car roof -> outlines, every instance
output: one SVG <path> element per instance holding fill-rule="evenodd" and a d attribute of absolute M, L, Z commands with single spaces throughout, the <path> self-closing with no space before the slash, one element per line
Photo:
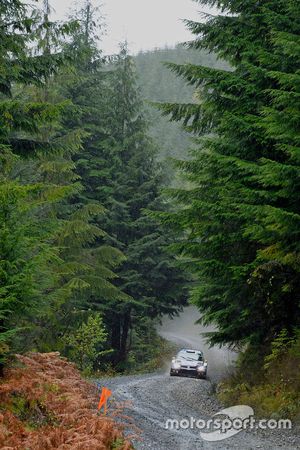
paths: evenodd
<path fill-rule="evenodd" d="M 202 354 L 202 351 L 193 349 L 181 349 L 179 352 L 179 353 L 184 352 L 189 353 L 193 353 Z"/>

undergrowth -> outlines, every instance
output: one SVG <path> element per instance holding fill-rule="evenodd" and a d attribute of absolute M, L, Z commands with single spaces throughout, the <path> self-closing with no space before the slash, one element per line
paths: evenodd
<path fill-rule="evenodd" d="M 272 343 L 268 351 L 263 351 L 253 347 L 250 347 L 241 354 L 238 360 L 236 372 L 228 379 L 219 385 L 218 391 L 220 400 L 228 406 L 236 404 L 245 404 L 251 406 L 254 410 L 256 415 L 261 417 L 284 418 L 288 418 L 298 422 L 300 421 L 300 336 L 299 332 L 293 337 L 289 337 L 288 332 L 284 329 Z"/>
<path fill-rule="evenodd" d="M 95 386 L 82 379 L 75 365 L 60 357 L 58 353 L 31 353 L 26 355 L 17 355 L 17 364 L 5 370 L 5 374 L 0 384 L 0 448 L 10 448 L 16 450 L 28 449 L 33 450 L 105 450 L 109 449 L 128 450 L 132 448 L 129 439 L 125 438 L 123 433 L 125 425 L 121 425 L 117 419 L 123 415 L 121 409 L 113 408 L 108 417 L 96 410 L 99 399 L 99 393 Z"/>

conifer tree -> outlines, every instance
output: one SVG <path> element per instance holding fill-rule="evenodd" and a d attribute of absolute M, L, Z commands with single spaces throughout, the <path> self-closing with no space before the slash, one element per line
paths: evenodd
<path fill-rule="evenodd" d="M 39 130 L 38 135 L 40 142 L 47 142 L 47 151 L 37 149 L 34 156 L 27 163 L 29 174 L 27 174 L 28 179 L 34 179 L 44 184 L 51 191 L 65 193 L 58 202 L 43 209 L 42 214 L 44 220 L 58 222 L 57 232 L 52 236 L 52 244 L 59 248 L 59 259 L 51 267 L 56 284 L 53 290 L 44 292 L 45 306 L 31 318 L 31 334 L 27 330 L 26 337 L 22 336 L 23 347 L 30 343 L 38 349 L 47 350 L 57 349 L 66 355 L 67 347 L 65 339 L 66 333 L 76 329 L 86 320 L 90 313 L 89 299 L 100 291 L 103 298 L 119 296 L 118 290 L 111 282 L 115 275 L 112 269 L 124 258 L 118 250 L 97 243 L 105 233 L 96 223 L 97 217 L 103 215 L 103 208 L 100 204 L 88 200 L 83 202 L 81 196 L 83 189 L 74 161 L 82 150 L 82 141 L 87 133 L 79 126 L 73 127 L 63 126 L 62 113 L 54 124 L 45 124 Z M 64 116 L 73 116 L 79 123 L 81 115 L 77 107 L 64 97 L 64 93 L 60 86 L 76 57 L 81 57 L 80 48 L 72 48 L 63 42 L 63 34 L 59 34 L 59 26 L 49 20 L 50 3 L 45 1 L 43 19 L 47 26 L 44 33 L 40 33 L 37 50 L 50 58 L 58 49 L 65 58 L 64 64 L 55 75 L 45 79 L 42 87 L 32 89 L 25 94 L 36 101 L 61 106 Z M 81 27 L 75 27 L 73 35 L 79 31 Z M 88 27 L 87 21 L 84 21 L 84 28 Z M 85 30 L 84 39 L 88 36 Z M 85 7 L 90 7 L 89 1 Z M 24 173 L 24 160 L 22 165 Z"/>
<path fill-rule="evenodd" d="M 106 319 L 110 325 L 112 346 L 115 351 L 115 362 L 122 366 L 126 360 L 130 344 L 129 335 L 132 329 L 137 328 L 143 317 L 154 318 L 162 315 L 175 313 L 184 301 L 184 276 L 176 266 L 174 258 L 165 250 L 172 238 L 166 237 L 164 231 L 155 219 L 148 216 L 144 210 L 164 209 L 160 196 L 161 182 L 161 172 L 156 160 L 156 149 L 148 134 L 148 125 L 144 116 L 143 107 L 137 85 L 134 65 L 125 43 L 114 63 L 110 76 L 110 112 L 107 131 L 111 142 L 108 153 L 104 150 L 104 167 L 110 171 L 110 192 L 107 197 L 107 187 L 99 185 L 98 191 L 107 210 L 105 229 L 108 233 L 108 242 L 122 251 L 126 255 L 126 260 L 117 271 L 118 278 L 115 283 L 128 297 L 127 301 L 113 302 L 106 313 Z"/>
<path fill-rule="evenodd" d="M 116 295 L 117 288 L 109 281 L 115 277 L 112 269 L 122 258 L 119 251 L 103 246 L 89 246 L 104 233 L 93 221 L 103 212 L 103 207 L 94 203 L 82 204 L 75 200 L 82 189 L 72 158 L 81 148 L 82 130 L 78 127 L 71 129 L 61 127 L 63 115 L 76 114 L 75 107 L 60 94 L 59 81 L 71 56 L 70 47 L 62 42 L 65 34 L 78 29 L 74 21 L 68 25 L 51 22 L 49 15 L 50 7 L 49 2 L 45 1 L 43 13 L 34 12 L 31 19 L 23 19 L 27 9 L 15 1 L 1 10 L 3 17 L 3 36 L 7 41 L 7 47 L 2 48 L 2 76 L 7 86 L 3 85 L 0 109 L 2 115 L 1 128 L 1 232 L 1 339 L 4 351 L 8 350 L 7 341 L 11 341 L 19 349 L 65 350 L 62 337 L 69 327 L 78 327 L 88 314 L 86 299 L 96 291 L 101 291 L 103 296 Z M 13 35 L 13 26 L 25 33 Z M 10 22 L 12 12 L 17 16 L 15 22 Z M 25 76 L 30 66 L 33 77 Z M 16 66 L 11 73 L 11 65 Z"/>
<path fill-rule="evenodd" d="M 185 206 L 178 213 L 164 217 L 165 221 L 184 231 L 184 239 L 177 249 L 190 259 L 188 263 L 197 276 L 198 282 L 192 293 L 193 302 L 198 306 L 204 323 L 215 323 L 219 329 L 210 336 L 213 343 L 237 343 L 268 344 L 284 327 L 291 331 L 299 325 L 299 273 L 295 263 L 298 258 L 299 211 L 295 200 L 298 195 L 298 160 L 296 156 L 299 146 L 298 107 L 299 35 L 298 6 L 292 1 L 247 2 L 230 0 L 198 2 L 219 7 L 222 12 L 216 16 L 208 16 L 205 23 L 188 22 L 188 27 L 196 36 L 190 47 L 212 51 L 229 62 L 232 70 L 219 70 L 195 65 L 169 66 L 196 88 L 197 104 L 165 104 L 161 109 L 175 120 L 182 120 L 187 130 L 198 136 L 191 161 L 177 163 L 191 183 L 191 189 L 172 193 Z"/>
<path fill-rule="evenodd" d="M 45 103 L 28 101 L 18 98 L 13 98 L 13 90 L 17 84 L 27 85 L 41 82 L 46 73 L 51 73 L 56 70 L 57 61 L 44 60 L 43 58 L 31 58 L 28 54 L 28 44 L 35 37 L 32 33 L 35 23 L 34 17 L 29 17 L 25 6 L 17 0 L 7 1 L 0 4 L 0 60 L 1 70 L 0 93 L 0 212 L 1 219 L 0 232 L 1 259 L 0 268 L 0 362 L 2 371 L 5 354 L 9 351 L 9 345 L 13 336 L 20 331 L 16 322 L 18 318 L 28 316 L 29 311 L 40 303 L 43 289 L 52 287 L 52 277 L 47 262 L 57 260 L 58 252 L 56 246 L 51 246 L 49 240 L 53 233 L 57 231 L 56 224 L 51 221 L 45 227 L 39 213 L 45 204 L 54 202 L 61 198 L 61 192 L 50 195 L 46 186 L 33 180 L 23 184 L 16 175 L 20 155 L 25 154 L 35 146 L 36 141 L 35 134 L 42 124 L 54 122 L 59 114 L 59 109 Z"/>
<path fill-rule="evenodd" d="M 77 127 L 79 122 L 83 124 L 86 135 L 83 142 L 83 151 L 73 159 L 84 188 L 79 198 L 83 205 L 92 202 L 105 207 L 106 213 L 95 221 L 106 233 L 102 240 L 96 241 L 95 245 L 103 244 L 124 254 L 127 261 L 115 270 L 118 277 L 114 283 L 120 294 L 113 297 L 103 296 L 101 289 L 90 298 L 89 302 L 91 309 L 103 312 L 111 346 L 114 350 L 113 361 L 116 364 L 124 363 L 128 354 L 130 330 L 139 323 L 139 319 L 145 315 L 152 318 L 164 313 L 174 313 L 185 298 L 181 290 L 183 278 L 172 257 L 165 252 L 167 241 L 158 223 L 144 214 L 142 210 L 159 205 L 159 178 L 154 147 L 147 134 L 147 124 L 143 116 L 142 105 L 137 89 L 132 60 L 124 47 L 119 55 L 106 62 L 95 44 L 95 30 L 83 19 L 84 28 L 74 37 L 73 44 L 81 56 L 75 64 L 76 76 L 69 78 L 63 88 L 80 112 L 79 116 L 66 117 L 65 125 L 72 128 Z M 91 23 L 95 23 L 92 9 L 81 11 L 81 16 L 90 19 Z"/>

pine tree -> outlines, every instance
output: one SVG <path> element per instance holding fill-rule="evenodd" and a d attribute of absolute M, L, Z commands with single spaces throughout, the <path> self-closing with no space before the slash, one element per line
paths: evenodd
<path fill-rule="evenodd" d="M 52 278 L 47 262 L 56 260 L 58 256 L 57 248 L 49 244 L 49 238 L 57 231 L 56 224 L 51 221 L 47 226 L 43 226 L 41 217 L 38 213 L 46 203 L 56 202 L 60 194 L 48 196 L 47 187 L 40 183 L 33 182 L 22 183 L 16 174 L 19 158 L 16 154 L 26 153 L 29 147 L 32 149 L 35 139 L 34 135 L 41 124 L 47 121 L 51 123 L 59 113 L 52 105 L 30 102 L 12 97 L 14 87 L 19 84 L 27 85 L 40 82 L 45 74 L 55 71 L 56 62 L 32 58 L 28 54 L 27 44 L 33 37 L 34 18 L 28 16 L 26 8 L 21 2 L 12 0 L 8 2 L 2 2 L 0 6 L 0 62 L 1 66 L 0 99 L 0 212 L 1 219 L 0 234 L 1 257 L 0 284 L 0 339 L 1 343 L 0 356 L 1 370 L 12 339 L 20 330 L 16 323 L 17 319 L 25 316 L 41 302 L 43 289 L 52 287 Z M 31 134 L 33 138 L 26 139 Z"/>
<path fill-rule="evenodd" d="M 147 125 L 142 112 L 142 103 L 138 94 L 132 60 L 124 47 L 119 56 L 108 61 L 104 60 L 95 43 L 95 32 L 85 19 L 81 21 L 84 26 L 74 38 L 73 45 L 82 57 L 77 59 L 75 67 L 76 75 L 68 79 L 63 88 L 67 95 L 78 108 L 79 115 L 66 117 L 65 126 L 75 128 L 79 123 L 83 124 L 86 135 L 83 142 L 83 151 L 73 159 L 84 188 L 79 198 L 83 205 L 92 202 L 105 207 L 106 213 L 94 221 L 107 233 L 102 239 L 96 241 L 94 245 L 103 244 L 125 255 L 126 260 L 120 267 L 115 269 L 117 276 L 114 283 L 119 294 L 114 297 L 104 296 L 100 290 L 90 297 L 89 304 L 92 310 L 100 311 L 103 315 L 109 335 L 110 346 L 114 349 L 113 362 L 119 365 L 125 361 L 129 350 L 130 330 L 138 324 L 140 316 L 147 315 L 152 318 L 161 314 L 175 312 L 184 299 L 181 290 L 183 279 L 180 270 L 175 267 L 174 259 L 163 250 L 168 242 L 157 222 L 143 214 L 143 209 L 151 207 L 158 201 L 159 183 L 153 145 L 147 134 Z M 84 18 L 89 17 L 91 23 L 95 22 L 92 9 L 87 10 L 88 2 L 80 16 Z"/>
<path fill-rule="evenodd" d="M 94 303 L 106 303 L 113 299 L 124 299 L 124 295 L 112 282 L 116 276 L 115 267 L 124 259 L 124 255 L 118 249 L 106 244 L 103 239 L 106 233 L 102 228 L 102 217 L 105 212 L 102 204 L 96 196 L 90 194 L 95 187 L 93 183 L 98 160 L 93 149 L 101 144 L 107 138 L 103 133 L 103 115 L 108 114 L 103 103 L 102 59 L 94 40 L 95 13 L 90 2 L 86 2 L 82 9 L 74 15 L 81 25 L 74 32 L 70 43 L 65 51 L 77 55 L 67 67 L 61 70 L 50 91 L 61 97 L 72 101 L 70 107 L 65 109 L 64 119 L 61 126 L 65 134 L 70 135 L 80 133 L 82 146 L 70 155 L 70 164 L 73 170 L 68 174 L 64 170 L 62 182 L 66 183 L 71 174 L 75 178 L 78 188 L 64 203 L 59 205 L 59 217 L 62 223 L 62 228 L 58 236 L 58 242 L 62 251 L 61 256 L 64 262 L 63 279 L 65 283 L 60 290 L 60 297 L 55 292 L 54 303 L 50 303 L 50 311 L 40 319 L 44 350 L 51 345 L 68 355 L 65 338 L 67 334 L 81 326 L 93 312 Z M 53 159 L 57 174 L 57 152 Z"/>
<path fill-rule="evenodd" d="M 166 115 L 170 114 L 173 120 L 183 120 L 186 129 L 198 136 L 191 161 L 177 163 L 191 183 L 191 190 L 172 192 L 184 206 L 177 214 L 167 216 L 163 220 L 184 231 L 184 238 L 178 249 L 190 260 L 186 262 L 197 276 L 198 282 L 192 293 L 193 302 L 198 306 L 204 323 L 215 323 L 219 329 L 210 336 L 212 343 L 268 343 L 283 327 L 290 330 L 299 325 L 299 275 L 295 262 L 298 257 L 298 212 L 295 200 L 298 194 L 298 162 L 296 158 L 299 135 L 297 120 L 299 113 L 295 102 L 298 97 L 297 72 L 299 68 L 297 61 L 297 44 L 299 37 L 299 26 L 295 2 L 269 1 L 262 4 L 254 1 L 203 1 L 199 3 L 218 6 L 226 14 L 208 17 L 205 23 L 188 22 L 189 29 L 197 36 L 191 47 L 212 51 L 229 62 L 231 70 L 219 70 L 193 65 L 169 66 L 178 74 L 184 77 L 196 89 L 197 103 L 181 105 L 167 104 L 161 107 Z"/>
<path fill-rule="evenodd" d="M 127 301 L 113 302 L 105 315 L 106 319 L 111 326 L 111 342 L 116 355 L 114 361 L 121 367 L 126 360 L 130 345 L 130 334 L 133 329 L 137 328 L 142 317 L 154 318 L 164 314 L 173 314 L 180 308 L 185 298 L 183 290 L 184 276 L 176 266 L 174 258 L 167 252 L 166 248 L 171 239 L 167 237 L 157 221 L 146 214 L 145 210 L 153 210 L 164 207 L 160 197 L 161 182 L 160 178 L 162 174 L 156 161 L 156 150 L 148 134 L 148 125 L 143 112 L 143 107 L 137 85 L 133 61 L 124 45 L 114 63 L 110 78 L 111 97 L 108 133 L 111 138 L 111 144 L 109 154 L 104 153 L 106 167 L 110 167 L 110 195 L 105 199 L 107 187 L 99 185 L 98 190 L 108 211 L 105 227 L 108 233 L 108 242 L 122 251 L 127 259 L 117 271 L 118 278 L 116 282 L 119 287 L 128 297 Z"/>
<path fill-rule="evenodd" d="M 39 130 L 39 141 L 48 143 L 48 152 L 36 150 L 34 158 L 28 161 L 29 171 L 28 180 L 35 179 L 47 186 L 52 192 L 56 190 L 66 193 L 58 203 L 43 209 L 42 213 L 45 220 L 55 220 L 60 225 L 51 242 L 59 248 L 59 261 L 51 266 L 56 285 L 52 290 L 44 293 L 46 306 L 31 318 L 31 332 L 22 337 L 23 349 L 27 344 L 41 350 L 58 350 L 65 354 L 69 353 L 64 336 L 72 330 L 77 330 L 90 314 L 89 298 L 101 292 L 102 298 L 120 296 L 118 290 L 110 281 L 116 277 L 112 269 L 124 258 L 119 251 L 97 243 L 105 233 L 96 223 L 98 217 L 103 215 L 103 208 L 99 203 L 87 200 L 82 202 L 83 187 L 80 181 L 80 177 L 76 172 L 76 165 L 74 161 L 82 150 L 82 141 L 87 133 L 80 125 L 73 127 L 63 126 L 62 113 L 56 123 L 46 124 Z M 82 116 L 77 107 L 64 97 L 65 91 L 61 87 L 69 70 L 73 71 L 72 64 L 77 57 L 81 57 L 80 49 L 63 43 L 57 24 L 49 21 L 50 4 L 46 0 L 44 9 L 43 20 L 47 25 L 45 33 L 40 34 L 38 50 L 49 57 L 58 49 L 65 58 L 65 63 L 55 75 L 50 78 L 45 78 L 43 86 L 39 89 L 35 88 L 25 93 L 36 101 L 61 106 L 64 117 L 73 116 L 78 124 Z M 80 27 L 75 27 L 73 35 L 78 33 Z M 84 27 L 88 26 L 84 20 Z M 91 7 L 88 1 L 87 8 Z M 24 161 L 22 166 L 24 171 Z"/>
<path fill-rule="evenodd" d="M 101 290 L 103 296 L 116 295 L 117 288 L 110 282 L 115 276 L 111 268 L 123 259 L 119 251 L 93 245 L 95 240 L 103 236 L 103 231 L 92 221 L 103 213 L 103 207 L 94 203 L 82 204 L 76 200 L 82 189 L 72 158 L 81 148 L 82 131 L 79 127 L 72 129 L 62 129 L 62 116 L 78 113 L 71 103 L 62 97 L 58 84 L 74 52 L 62 41 L 66 34 L 77 30 L 76 21 L 69 24 L 58 24 L 49 20 L 50 5 L 46 0 L 42 13 L 35 11 L 30 19 L 26 19 L 26 9 L 20 2 L 11 2 L 1 9 L 3 27 L 1 31 L 6 47 L 1 47 L 3 85 L 0 112 L 2 117 L 0 138 L 1 154 L 1 202 L 0 206 L 1 222 L 1 330 L 2 356 L 9 349 L 7 343 L 12 344 L 14 349 L 66 350 L 62 337 L 71 326 L 78 327 L 87 317 L 89 308 L 86 304 L 86 298 Z"/>

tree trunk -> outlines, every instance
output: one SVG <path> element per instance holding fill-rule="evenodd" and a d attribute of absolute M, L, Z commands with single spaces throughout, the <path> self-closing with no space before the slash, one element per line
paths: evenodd
<path fill-rule="evenodd" d="M 120 345 L 119 359 L 119 363 L 123 363 L 126 361 L 128 349 L 127 348 L 127 344 L 129 332 L 131 324 L 131 317 L 130 312 L 129 312 L 124 315 L 124 316 L 122 324 L 122 329 Z"/>
<path fill-rule="evenodd" d="M 0 362 L 0 377 L 1 379 L 4 375 L 4 363 Z M 0 356 L 2 356 L 1 354 Z"/>
<path fill-rule="evenodd" d="M 121 332 L 121 328 L 120 317 L 121 316 L 117 315 L 113 318 L 112 322 L 111 337 L 111 344 L 113 351 L 114 349 L 113 364 L 115 365 L 118 363 L 120 350 Z"/>

